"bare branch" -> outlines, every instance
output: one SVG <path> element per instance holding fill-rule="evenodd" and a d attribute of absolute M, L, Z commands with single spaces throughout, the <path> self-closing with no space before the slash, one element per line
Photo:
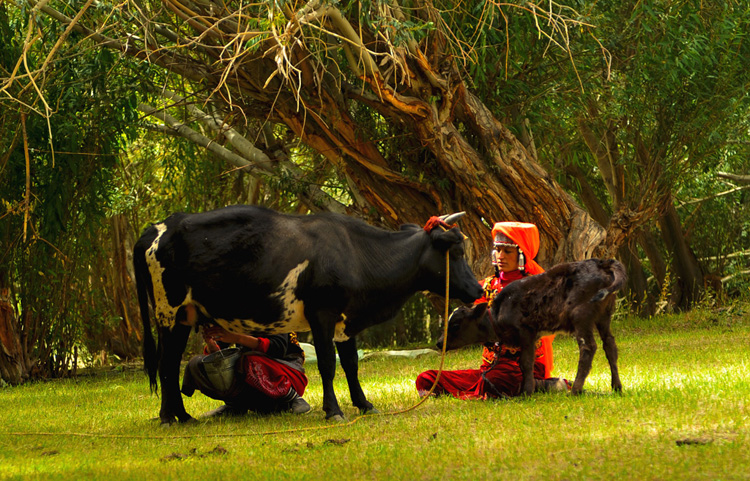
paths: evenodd
<path fill-rule="evenodd" d="M 148 115 L 162 120 L 167 127 L 182 137 L 202 146 L 216 155 L 239 168 L 247 172 L 252 172 L 261 169 L 242 157 L 232 152 L 179 121 L 164 111 L 145 104 L 139 104 L 138 109 Z"/>
<path fill-rule="evenodd" d="M 694 199 L 687 201 L 679 201 L 679 205 L 676 207 L 681 207 L 697 203 L 701 203 L 709 200 L 728 195 L 741 191 L 745 190 L 750 189 L 750 185 L 736 187 L 735 188 L 725 191 L 713 194 L 702 198 Z M 748 177 L 747 183 L 748 181 L 750 183 L 750 176 L 746 176 Z M 736 178 L 732 180 L 737 180 Z"/>
<path fill-rule="evenodd" d="M 728 179 L 739 183 L 746 184 L 750 184 L 750 175 L 745 175 L 737 174 L 722 172 L 717 172 L 717 177 Z"/>
<path fill-rule="evenodd" d="M 730 275 L 726 276 L 722 278 L 721 279 L 722 284 L 724 284 L 730 280 L 731 280 L 736 277 L 742 276 L 750 274 L 750 270 L 743 270 Z"/>

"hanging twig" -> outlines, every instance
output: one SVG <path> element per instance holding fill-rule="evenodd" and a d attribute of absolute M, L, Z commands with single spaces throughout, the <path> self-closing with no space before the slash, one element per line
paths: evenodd
<path fill-rule="evenodd" d="M 29 220 L 30 204 L 30 193 L 31 189 L 30 180 L 30 161 L 28 141 L 26 126 L 26 113 L 22 111 L 21 114 L 21 120 L 24 144 L 25 163 L 26 173 L 26 179 L 24 205 L 23 239 L 25 243 L 27 237 L 27 228 Z"/>

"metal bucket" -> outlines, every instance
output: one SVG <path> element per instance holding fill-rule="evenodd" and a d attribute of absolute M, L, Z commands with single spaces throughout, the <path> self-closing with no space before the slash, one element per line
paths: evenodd
<path fill-rule="evenodd" d="M 226 348 L 208 355 L 202 359 L 202 363 L 207 377 L 216 390 L 222 393 L 226 393 L 233 386 L 235 378 L 235 366 L 243 351 L 239 348 Z"/>

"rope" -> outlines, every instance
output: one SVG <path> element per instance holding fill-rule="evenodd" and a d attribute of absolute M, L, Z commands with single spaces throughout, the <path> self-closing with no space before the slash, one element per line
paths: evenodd
<path fill-rule="evenodd" d="M 444 340 L 441 352 L 441 358 L 437 375 L 433 384 L 427 394 L 423 396 L 421 400 L 412 406 L 408 408 L 401 410 L 382 414 L 387 415 L 394 415 L 408 412 L 416 408 L 422 404 L 432 395 L 438 384 L 443 370 L 447 344 L 448 322 L 449 298 L 449 252 L 446 250 L 446 272 L 445 295 L 444 323 L 443 334 L 443 340 Z"/>
<path fill-rule="evenodd" d="M 408 408 L 391 412 L 360 415 L 345 423 L 332 424 L 323 426 L 316 426 L 283 430 L 242 433 L 208 434 L 178 435 L 131 435 L 66 432 L 55 433 L 47 432 L 6 432 L 0 434 L 12 436 L 62 436 L 95 438 L 136 439 L 176 439 L 199 438 L 219 438 L 242 437 L 275 435 L 349 427 L 364 417 L 391 416 L 405 413 L 415 409 L 426 401 L 434 391 L 440 379 L 443 369 L 447 342 L 443 342 L 440 364 L 436 378 L 431 388 L 426 395 L 415 404 Z M 446 251 L 446 268 L 445 301 L 443 339 L 447 341 L 449 300 L 449 253 Z"/>

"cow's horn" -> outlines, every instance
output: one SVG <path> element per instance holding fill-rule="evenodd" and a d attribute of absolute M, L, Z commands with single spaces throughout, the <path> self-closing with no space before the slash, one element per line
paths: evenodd
<path fill-rule="evenodd" d="M 465 211 L 464 211 L 456 213 L 450 214 L 449 214 L 442 216 L 440 216 L 440 219 L 444 221 L 446 224 L 451 225 L 455 223 L 462 217 L 465 215 Z"/>

